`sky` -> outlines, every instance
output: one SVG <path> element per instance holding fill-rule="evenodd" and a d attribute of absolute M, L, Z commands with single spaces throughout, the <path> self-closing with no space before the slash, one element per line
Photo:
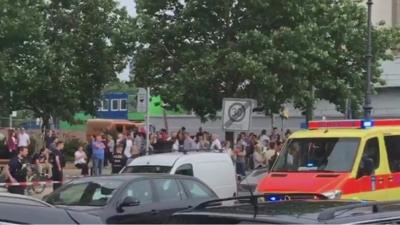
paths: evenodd
<path fill-rule="evenodd" d="M 121 6 L 125 6 L 127 8 L 129 15 L 134 16 L 136 15 L 136 9 L 135 0 L 119 0 Z M 122 73 L 118 75 L 119 79 L 127 81 L 128 79 L 129 81 L 129 67 L 127 67 Z"/>

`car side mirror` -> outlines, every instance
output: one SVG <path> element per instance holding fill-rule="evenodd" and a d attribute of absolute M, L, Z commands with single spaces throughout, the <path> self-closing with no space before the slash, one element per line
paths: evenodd
<path fill-rule="evenodd" d="M 368 157 L 363 157 L 362 160 L 358 173 L 358 175 L 357 177 L 359 178 L 363 176 L 369 176 L 373 175 L 375 167 L 374 164 L 374 160 L 372 158 Z"/>
<path fill-rule="evenodd" d="M 118 205 L 117 210 L 119 211 L 123 211 L 123 208 L 126 207 L 132 207 L 140 205 L 140 201 L 137 199 L 133 197 L 127 196 L 129 197 L 125 197 L 123 201 Z"/>

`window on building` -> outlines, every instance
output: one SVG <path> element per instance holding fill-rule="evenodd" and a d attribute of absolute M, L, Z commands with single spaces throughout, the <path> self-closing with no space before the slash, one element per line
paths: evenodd
<path fill-rule="evenodd" d="M 111 110 L 114 111 L 118 111 L 119 109 L 119 100 L 115 99 L 112 99 L 111 102 L 112 106 Z"/>
<path fill-rule="evenodd" d="M 122 111 L 126 111 L 127 109 L 127 100 L 125 99 L 121 99 L 120 102 L 120 110 Z"/>
<path fill-rule="evenodd" d="M 391 172 L 400 172 L 400 135 L 397 135 L 393 136 L 387 136 L 383 139 L 385 139 L 385 144 L 388 158 L 389 162 L 389 166 L 391 170 Z"/>
<path fill-rule="evenodd" d="M 108 111 L 109 109 L 109 100 L 108 99 L 104 99 L 102 102 L 102 106 L 101 110 L 104 111 Z"/>

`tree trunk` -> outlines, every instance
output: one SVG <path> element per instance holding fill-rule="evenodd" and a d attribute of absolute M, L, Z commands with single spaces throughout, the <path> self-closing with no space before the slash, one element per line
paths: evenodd
<path fill-rule="evenodd" d="M 50 129 L 50 125 L 49 122 L 50 116 L 48 115 L 44 115 L 40 118 L 42 118 L 42 132 L 45 133 L 43 132 Z"/>
<path fill-rule="evenodd" d="M 309 103 L 307 106 L 306 113 L 305 111 L 305 116 L 306 122 L 308 122 L 312 120 L 313 120 L 313 103 Z"/>
<path fill-rule="evenodd" d="M 168 132 L 169 128 L 168 127 L 167 114 L 165 109 L 163 109 L 163 117 L 165 128 L 168 134 L 169 130 Z"/>
<path fill-rule="evenodd" d="M 274 127 L 275 123 L 275 118 L 273 113 L 271 113 L 271 131 Z"/>

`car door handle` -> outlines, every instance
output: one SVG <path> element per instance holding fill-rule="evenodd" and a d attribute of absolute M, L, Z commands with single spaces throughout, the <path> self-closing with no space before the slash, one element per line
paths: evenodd
<path fill-rule="evenodd" d="M 194 207 L 193 206 L 190 205 L 186 208 L 190 209 Z"/>
<path fill-rule="evenodd" d="M 156 215 L 160 212 L 157 210 L 151 210 L 151 214 L 154 215 Z"/>

